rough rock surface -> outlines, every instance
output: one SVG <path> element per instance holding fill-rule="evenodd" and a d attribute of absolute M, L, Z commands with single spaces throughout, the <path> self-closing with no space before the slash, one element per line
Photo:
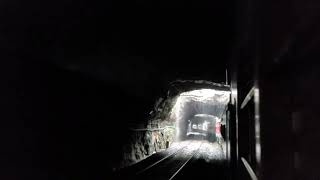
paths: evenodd
<path fill-rule="evenodd" d="M 170 119 L 170 115 L 172 107 L 176 100 L 174 96 L 173 98 L 168 98 L 164 101 L 162 97 L 157 101 L 153 110 L 150 115 L 154 116 L 149 120 L 147 125 L 143 128 L 131 128 L 132 132 L 130 137 L 130 141 L 123 148 L 123 157 L 122 161 L 119 166 L 122 167 L 128 166 L 142 160 L 156 152 L 158 152 L 168 148 L 174 140 L 175 134 L 175 120 Z"/>
<path fill-rule="evenodd" d="M 146 130 L 136 131 L 132 134 L 130 143 L 125 146 L 124 147 L 123 151 L 124 153 L 123 160 L 120 166 L 122 167 L 130 165 L 139 161 L 153 154 L 153 153 L 161 151 L 169 147 L 173 140 L 174 134 L 174 129 L 170 127 L 169 127 L 157 130 Z"/>

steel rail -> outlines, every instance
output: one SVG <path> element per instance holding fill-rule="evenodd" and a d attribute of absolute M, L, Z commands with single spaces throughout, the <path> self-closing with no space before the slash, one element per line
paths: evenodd
<path fill-rule="evenodd" d="M 190 158 L 187 159 L 185 163 L 183 163 L 181 167 L 171 176 L 169 180 L 172 180 L 184 167 L 195 155 L 195 154 L 199 153 L 199 149 L 200 149 L 203 143 L 201 143 L 198 148 L 190 157 Z"/>
<path fill-rule="evenodd" d="M 170 157 L 175 155 L 179 152 L 187 147 L 188 147 L 189 144 L 191 144 L 191 142 L 189 143 L 185 146 L 170 154 L 154 163 L 143 169 L 137 172 L 136 175 L 138 175 L 144 172 L 154 166 L 158 164 L 164 160 Z"/>

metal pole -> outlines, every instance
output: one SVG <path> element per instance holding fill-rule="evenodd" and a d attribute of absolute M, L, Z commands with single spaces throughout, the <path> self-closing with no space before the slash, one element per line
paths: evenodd
<path fill-rule="evenodd" d="M 228 85 L 228 73 L 227 68 L 225 72 L 226 78 L 226 85 Z"/>

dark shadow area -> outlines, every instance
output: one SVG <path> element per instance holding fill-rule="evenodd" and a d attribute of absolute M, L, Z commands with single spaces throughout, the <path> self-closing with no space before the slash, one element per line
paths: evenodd
<path fill-rule="evenodd" d="M 242 158 L 246 160 L 259 180 L 308 180 L 319 179 L 320 126 L 319 115 L 320 67 L 318 62 L 320 58 L 319 13 L 320 4 L 315 0 L 247 0 L 217 1 L 203 0 L 197 1 L 183 0 L 165 1 L 127 0 L 83 0 L 75 1 L 5 0 L 0 3 L 0 131 L 0 179 L 32 179 L 36 180 L 51 179 L 65 180 L 74 179 L 116 179 L 114 173 L 122 167 L 142 160 L 168 147 L 170 142 L 163 129 L 173 125 L 167 119 L 168 111 L 162 107 L 174 102 L 174 97 L 182 92 L 203 88 L 217 87 L 209 82 L 225 84 L 226 80 L 231 89 L 230 101 L 224 118 L 229 120 L 221 130 L 225 132 L 226 145 L 229 149 L 226 164 L 212 164 L 198 160 L 191 161 L 193 169 L 187 166 L 180 174 L 184 177 L 224 177 L 228 174 L 234 179 L 248 179 L 248 170 L 243 167 Z M 198 113 L 211 113 L 212 106 L 197 102 L 198 106 L 206 106 L 207 110 L 199 111 L 189 104 L 184 119 L 188 120 Z M 186 131 L 188 125 L 184 120 L 182 131 Z M 227 172 L 225 165 L 230 165 Z"/>
<path fill-rule="evenodd" d="M 208 178 L 217 179 L 226 180 L 231 177 L 230 176 L 230 171 L 226 161 L 214 162 L 207 162 L 203 159 L 197 159 L 192 161 L 190 166 L 186 167 L 181 173 L 177 175 L 175 179 L 183 179 L 190 178 L 199 179 L 197 178 L 210 179 Z"/>
<path fill-rule="evenodd" d="M 1 143 L 3 164 L 0 175 L 1 179 L 101 179 L 110 177 L 114 169 L 119 167 L 123 158 L 124 145 L 128 144 L 133 133 L 129 128 L 146 125 L 156 100 L 165 94 L 170 82 L 179 79 L 201 79 L 219 82 L 225 82 L 226 61 L 220 59 L 227 59 L 233 36 L 233 2 L 222 2 L 214 3 L 207 1 L 196 2 L 178 1 L 147 2 L 141 1 L 60 1 L 48 2 L 15 0 L 2 2 L 0 15 L 2 19 L 0 37 L 1 56 L 0 71 L 1 75 L 2 119 Z"/>

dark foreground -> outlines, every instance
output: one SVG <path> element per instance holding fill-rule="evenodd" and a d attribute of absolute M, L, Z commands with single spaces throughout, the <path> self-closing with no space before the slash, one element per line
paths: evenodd
<path fill-rule="evenodd" d="M 224 151 L 223 152 L 222 146 L 217 143 L 210 143 L 206 141 L 185 141 L 178 143 L 174 144 L 168 149 L 159 153 L 155 154 L 144 160 L 127 168 L 121 170 L 115 173 L 113 179 L 150 179 L 154 180 L 173 179 L 185 179 L 212 178 L 221 180 L 228 179 L 228 169 Z"/>

